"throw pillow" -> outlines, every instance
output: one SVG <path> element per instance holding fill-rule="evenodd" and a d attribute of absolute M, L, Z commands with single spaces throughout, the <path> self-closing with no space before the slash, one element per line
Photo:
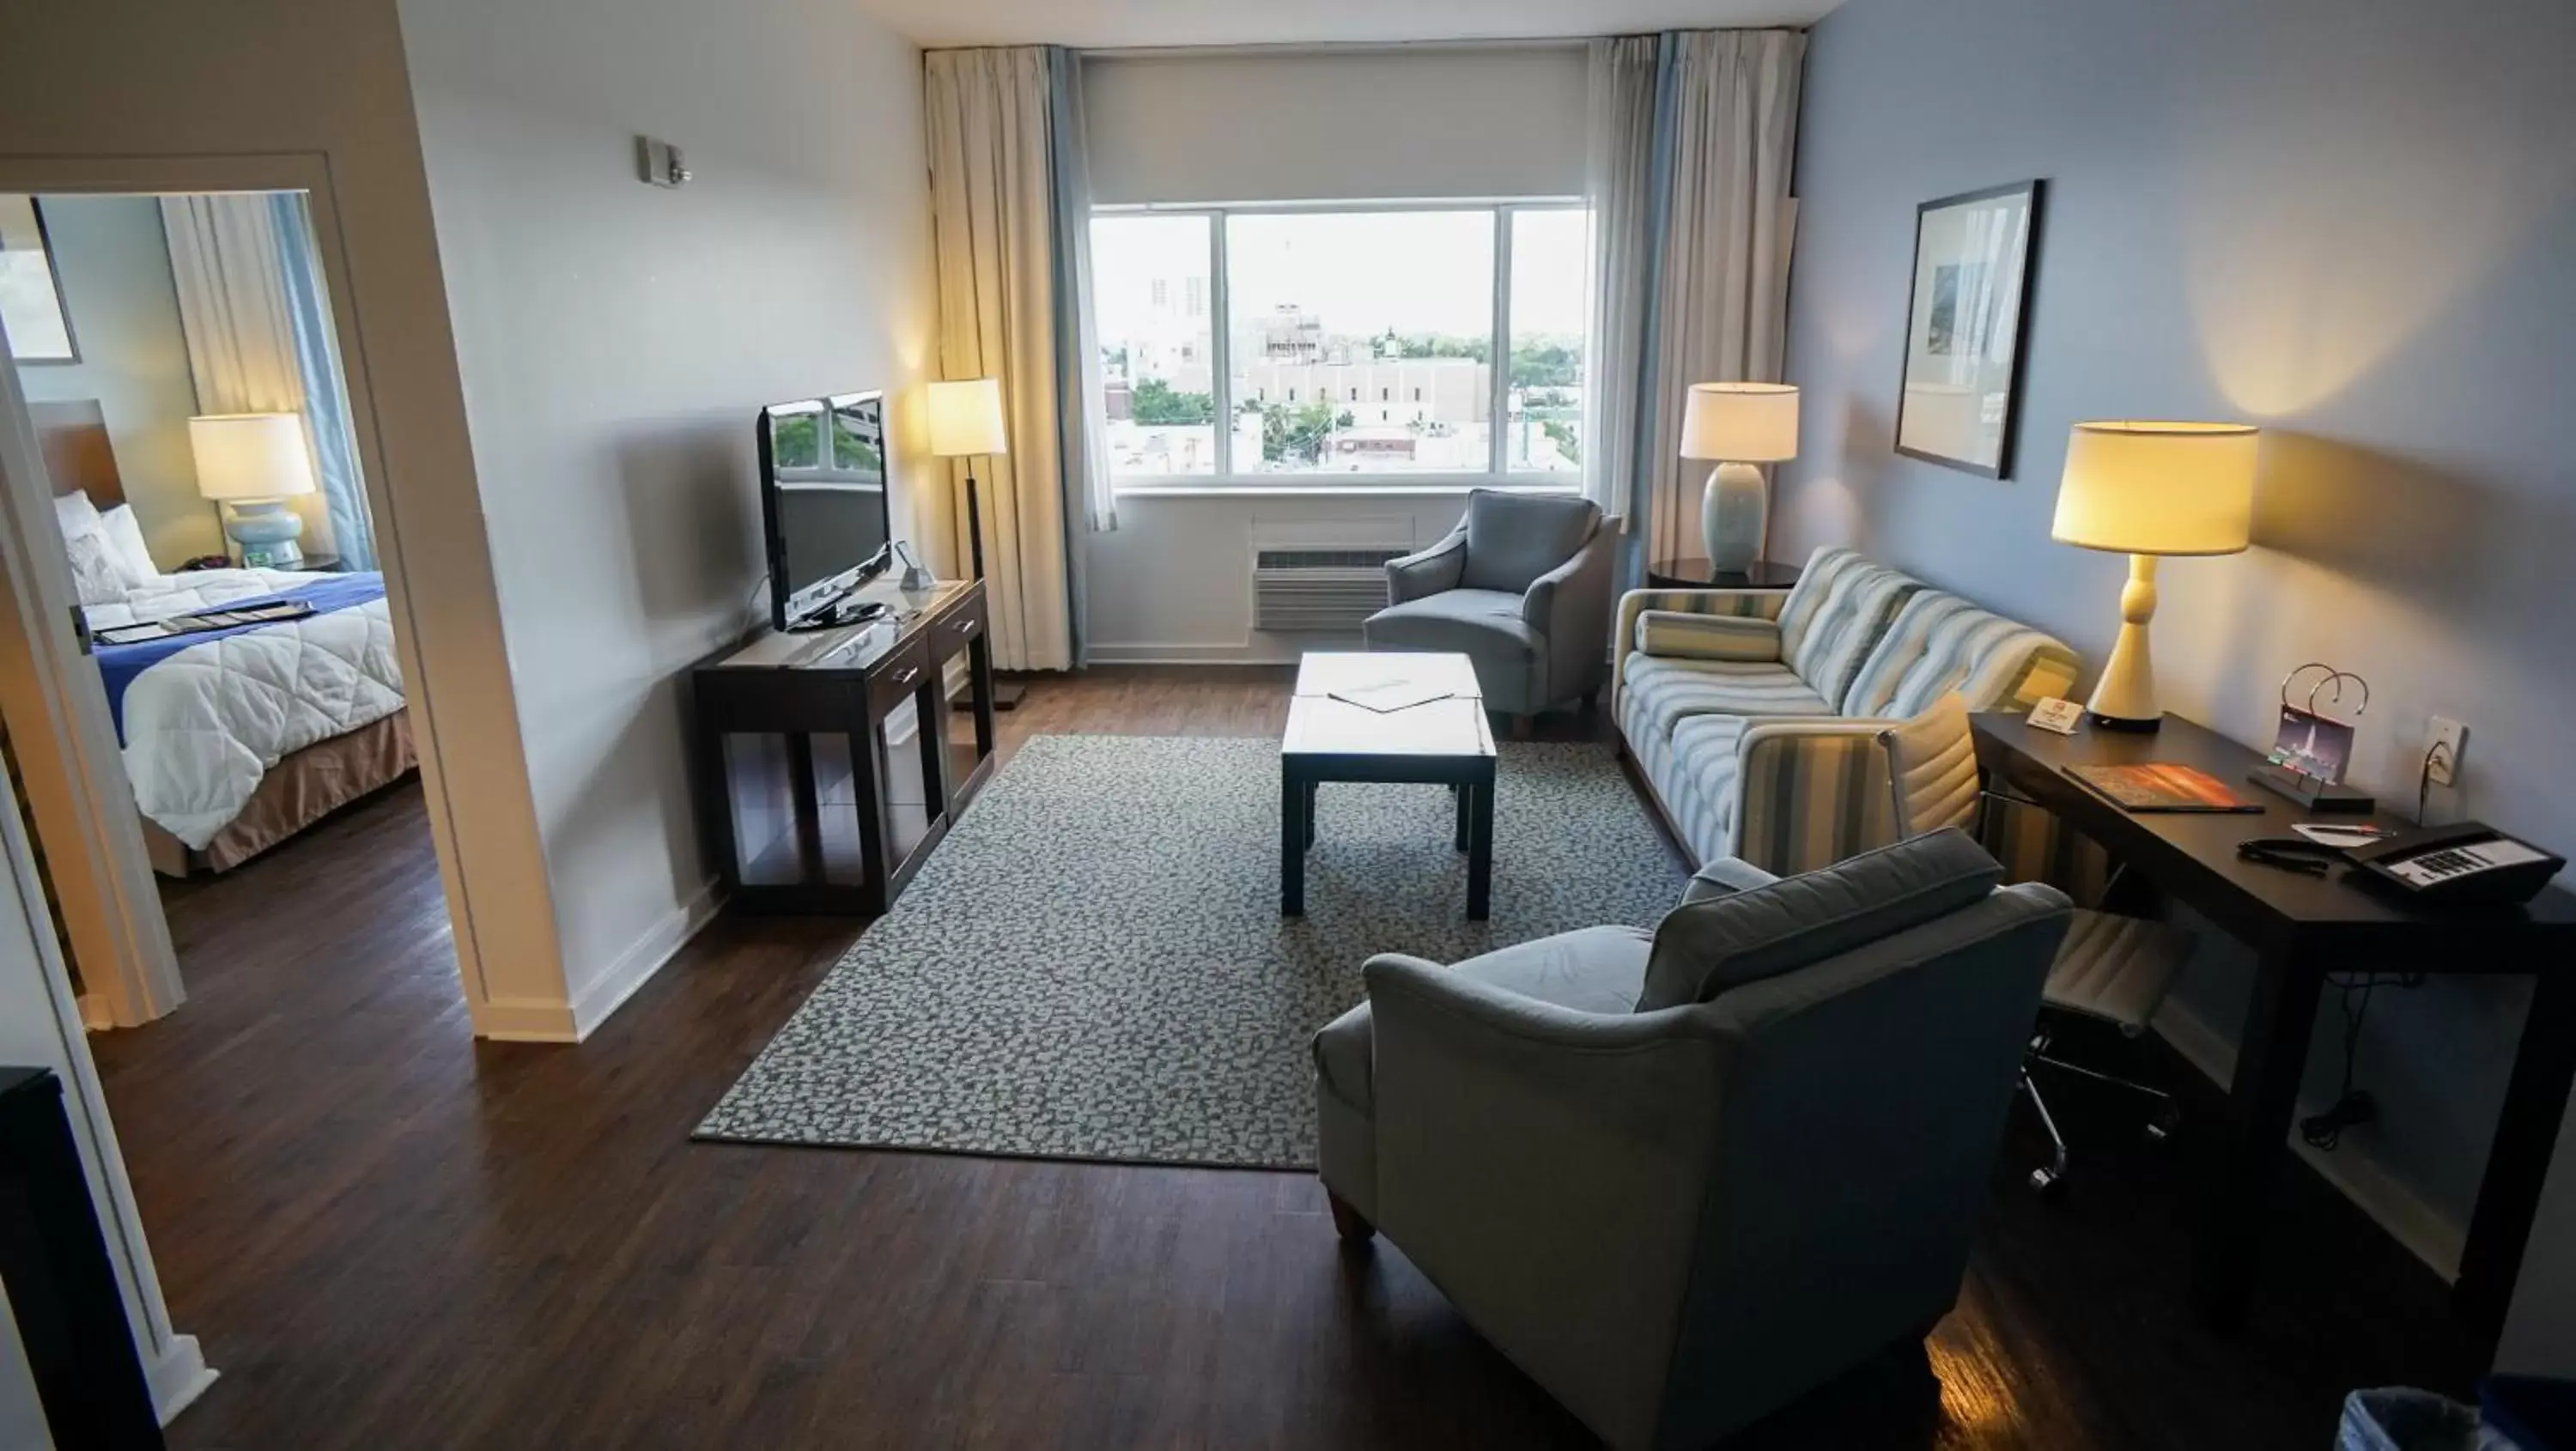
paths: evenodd
<path fill-rule="evenodd" d="M 1636 1009 L 1639 1013 L 1712 1000 L 1731 988 L 1803 967 L 1963 908 L 1986 897 L 2001 881 L 2003 868 L 1965 833 L 1952 828 L 1856 856 L 1836 865 L 1730 895 L 1686 903 L 1667 914 L 1657 927 Z"/>
<path fill-rule="evenodd" d="M 1639 615 L 1637 632 L 1638 648 L 1648 655 L 1717 661 L 1774 662 L 1780 661 L 1780 630 L 1776 621 L 1754 617 L 1704 615 L 1677 611 L 1647 610 Z"/>
<path fill-rule="evenodd" d="M 122 603 L 128 591 L 120 578 L 103 531 L 95 531 L 66 540 L 66 547 L 78 604 L 84 607 Z"/>
<path fill-rule="evenodd" d="M 130 590 L 151 584 L 160 577 L 131 506 L 120 505 L 101 516 L 103 534 L 122 583 Z"/>

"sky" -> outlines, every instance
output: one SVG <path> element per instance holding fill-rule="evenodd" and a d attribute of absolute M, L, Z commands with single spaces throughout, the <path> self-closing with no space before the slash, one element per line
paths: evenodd
<path fill-rule="evenodd" d="M 1364 336 L 1386 331 L 1482 336 L 1491 328 L 1494 231 L 1489 212 L 1246 214 L 1230 218 L 1227 240 L 1232 313 L 1239 320 L 1257 319 L 1281 303 L 1293 303 L 1320 317 L 1329 335 Z M 1519 213 L 1513 223 L 1513 325 L 1518 332 L 1580 333 L 1586 309 L 1586 229 L 1582 212 L 1566 210 Z M 1174 290 L 1208 271 L 1208 221 L 1197 217 L 1141 215 L 1097 218 L 1093 254 L 1095 287 L 1109 313 L 1116 298 L 1140 296 L 1155 276 L 1170 279 Z"/>

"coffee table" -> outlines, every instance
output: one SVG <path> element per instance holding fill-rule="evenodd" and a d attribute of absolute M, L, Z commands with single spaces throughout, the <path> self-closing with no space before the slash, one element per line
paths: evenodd
<path fill-rule="evenodd" d="M 1436 784 L 1452 786 L 1457 798 L 1453 848 L 1468 853 L 1468 919 L 1485 920 L 1489 912 L 1495 745 L 1471 663 L 1462 653 L 1316 652 L 1303 656 L 1282 744 L 1281 913 L 1290 917 L 1304 912 L 1304 857 L 1316 838 L 1316 786 L 1325 781 Z M 1334 698 L 1331 693 L 1397 680 L 1446 693 L 1446 697 L 1386 712 Z"/>

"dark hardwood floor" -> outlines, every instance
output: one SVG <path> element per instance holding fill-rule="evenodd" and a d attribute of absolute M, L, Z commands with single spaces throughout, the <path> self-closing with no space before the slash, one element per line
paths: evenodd
<path fill-rule="evenodd" d="M 1592 1445 L 1581 1427 L 1476 1337 L 1395 1251 L 1341 1252 L 1311 1176 L 691 1144 L 688 1131 L 825 972 L 857 930 L 853 922 L 720 919 L 584 1046 L 480 1045 L 468 1033 L 417 788 L 377 796 L 233 876 L 168 893 L 192 1001 L 168 1021 L 92 1040 L 175 1320 L 224 1376 L 172 1429 L 177 1448 L 464 1447 L 1548 1447 Z M 1920 1357 L 1869 1367 L 1756 1429 L 1741 1445 L 1965 1448 L 2324 1447 L 2345 1389 L 2397 1381 L 2461 1391 L 2471 1373 L 2436 1280 L 2303 1169 L 2282 1187 L 2275 1252 L 2251 1328 L 2232 1340 L 2201 1333 L 2182 1308 L 2184 1198 L 2195 1137 L 2150 1148 L 2116 1106 L 2074 1103 L 2081 1181 L 2063 1204 L 2041 1204 L 2020 1187 L 2036 1132 L 2015 1129 L 1961 1303 Z M 1034 684 L 1023 710 L 1003 717 L 1006 747 L 1043 732 L 1269 734 L 1284 718 L 1284 672 L 1108 671 Z"/>

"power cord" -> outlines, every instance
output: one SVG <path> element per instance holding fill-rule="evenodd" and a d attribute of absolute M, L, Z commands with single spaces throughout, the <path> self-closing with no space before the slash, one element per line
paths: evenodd
<path fill-rule="evenodd" d="M 2327 981 L 2337 988 L 2345 1021 L 2340 1089 L 2336 1103 L 2325 1112 L 2300 1120 L 2302 1140 L 2321 1151 L 2335 1151 L 2345 1129 L 2376 1121 L 2376 1101 L 2367 1090 L 2354 1088 L 2355 1063 L 2362 1030 L 2375 992 L 2384 985 L 2413 990 L 2426 980 L 2422 973 L 2361 973 L 2357 974 L 2330 974 Z"/>
<path fill-rule="evenodd" d="M 2432 772 L 2438 760 L 2451 765 L 2452 749 L 2448 742 L 2437 740 L 2428 748 L 2419 771 L 2417 806 L 2415 823 L 2418 828 L 2426 826 Z"/>

